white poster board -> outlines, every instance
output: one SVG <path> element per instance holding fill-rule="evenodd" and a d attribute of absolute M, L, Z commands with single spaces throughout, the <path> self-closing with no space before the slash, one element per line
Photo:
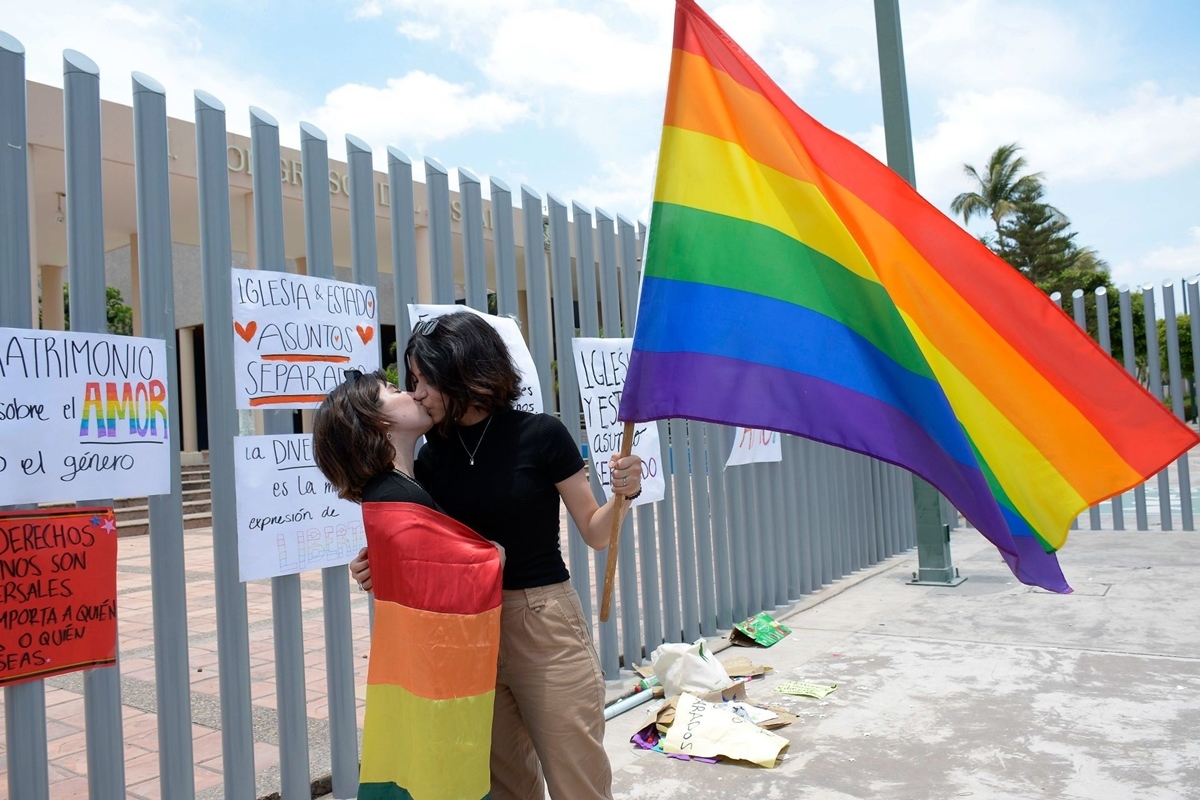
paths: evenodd
<path fill-rule="evenodd" d="M 733 446 L 725 467 L 759 463 L 778 462 L 782 461 L 782 450 L 780 437 L 777 432 L 767 430 L 736 427 L 734 434 Z"/>
<path fill-rule="evenodd" d="M 8 328 L 0 328 L 0 505 L 165 495 L 171 491 L 171 448 L 177 446 L 169 417 L 168 377 L 165 342 L 155 339 L 112 335 Z"/>
<path fill-rule="evenodd" d="M 238 409 L 264 408 L 281 409 L 316 408 L 328 393 L 344 380 L 345 369 L 356 369 L 367 373 L 380 368 L 378 307 L 375 288 L 340 281 L 272 271 L 232 269 L 233 332 L 236 399 Z"/>
<path fill-rule="evenodd" d="M 303 571 L 348 564 L 366 544 L 360 505 L 341 499 L 312 460 L 312 434 L 235 436 L 235 472 L 240 579 L 244 581 L 293 574 Z"/>
<path fill-rule="evenodd" d="M 571 340 L 586 429 L 589 454 L 606 496 L 611 499 L 612 494 L 608 463 L 610 457 L 621 452 L 624 424 L 616 419 L 627 374 L 632 342 L 632 338 L 576 338 Z M 642 494 L 631 504 L 635 506 L 660 501 L 665 497 L 665 482 L 661 449 L 656 421 L 635 425 L 632 452 L 643 460 Z"/>
<path fill-rule="evenodd" d="M 510 318 L 485 314 L 468 306 L 458 305 L 409 304 L 408 309 L 412 328 L 422 320 L 457 312 L 466 311 L 484 318 L 500 333 L 521 376 L 521 395 L 514 407 L 519 410 L 535 413 L 542 413 L 544 407 L 540 383 L 534 362 L 516 321 Z"/>

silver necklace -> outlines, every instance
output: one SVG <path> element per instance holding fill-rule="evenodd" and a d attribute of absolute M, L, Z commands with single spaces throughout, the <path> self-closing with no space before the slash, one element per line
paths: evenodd
<path fill-rule="evenodd" d="M 393 467 L 394 471 L 422 490 L 424 490 L 422 484 L 413 477 L 398 468 Z"/>
<path fill-rule="evenodd" d="M 460 442 L 469 459 L 469 465 L 474 467 L 475 461 L 475 456 L 489 427 L 493 417 L 489 416 L 482 433 L 473 450 L 467 448 L 461 434 L 461 428 L 456 428 Z"/>

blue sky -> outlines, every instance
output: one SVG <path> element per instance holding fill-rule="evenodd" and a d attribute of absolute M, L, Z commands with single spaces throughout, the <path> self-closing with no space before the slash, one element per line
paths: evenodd
<path fill-rule="evenodd" d="M 191 89 L 204 88 L 227 104 L 230 129 L 246 132 L 248 105 L 261 106 L 281 121 L 285 144 L 298 142 L 297 122 L 310 120 L 328 133 L 335 156 L 345 133 L 356 134 L 374 146 L 380 168 L 385 145 L 497 178 L 646 220 L 669 60 L 673 0 L 300 0 L 286 3 L 275 0 L 60 0 L 44 3 L 1 0 L 0 27 L 26 44 L 29 77 L 61 86 L 61 50 L 70 46 L 99 63 L 104 97 L 129 104 L 129 71 L 145 71 L 167 86 L 171 115 L 191 118 Z M 1110 265 L 1117 285 L 1178 280 L 1200 272 L 1200 113 L 1200 4 L 1192 0 L 901 0 L 919 189 L 944 211 L 953 195 L 968 188 L 962 163 L 981 165 L 1000 143 L 1019 141 L 1032 168 L 1045 173 L 1050 200 L 1072 219 L 1081 244 L 1095 248 Z M 808 113 L 882 157 L 883 140 L 872 0 L 712 0 L 704 5 Z"/>

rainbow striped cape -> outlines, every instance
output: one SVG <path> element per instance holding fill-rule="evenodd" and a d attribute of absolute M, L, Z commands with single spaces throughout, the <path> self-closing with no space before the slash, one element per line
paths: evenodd
<path fill-rule="evenodd" d="M 998 548 L 1019 580 L 1057 591 L 1070 591 L 1053 553 L 1064 544 L 1069 524 L 1082 509 L 1138 484 L 1199 441 L 1196 435 L 1150 395 L 1031 283 L 922 198 L 885 165 L 807 116 L 692 0 L 679 0 L 668 92 L 639 312 L 620 418 L 630 422 L 679 417 L 788 432 L 858 452 L 907 468 L 936 486 Z"/>
<path fill-rule="evenodd" d="M 423 506 L 407 503 L 363 503 L 362 509 L 371 562 L 376 606 L 368 675 L 359 794 L 360 800 L 442 800 L 487 797 L 490 791 L 489 759 L 501 613 L 502 571 L 497 549 L 461 523 Z"/>

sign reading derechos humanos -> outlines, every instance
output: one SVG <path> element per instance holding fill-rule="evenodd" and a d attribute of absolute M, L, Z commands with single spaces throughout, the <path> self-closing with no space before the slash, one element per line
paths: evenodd
<path fill-rule="evenodd" d="M 0 687 L 77 670 L 115 665 L 117 650 L 117 532 L 112 508 L 71 508 L 63 509 L 0 512 L 0 561 L 4 565 L 0 577 Z"/>
<path fill-rule="evenodd" d="M 328 392 L 342 382 L 347 368 L 368 372 L 380 369 L 378 306 L 375 288 L 346 282 L 280 272 L 233 269 L 232 282 L 235 383 L 238 408 L 316 408 Z"/>
<path fill-rule="evenodd" d="M 162 340 L 103 334 L 0 328 L 0 506 L 9 505 L 165 494 L 170 492 L 170 437 L 168 379 L 165 344 Z"/>

